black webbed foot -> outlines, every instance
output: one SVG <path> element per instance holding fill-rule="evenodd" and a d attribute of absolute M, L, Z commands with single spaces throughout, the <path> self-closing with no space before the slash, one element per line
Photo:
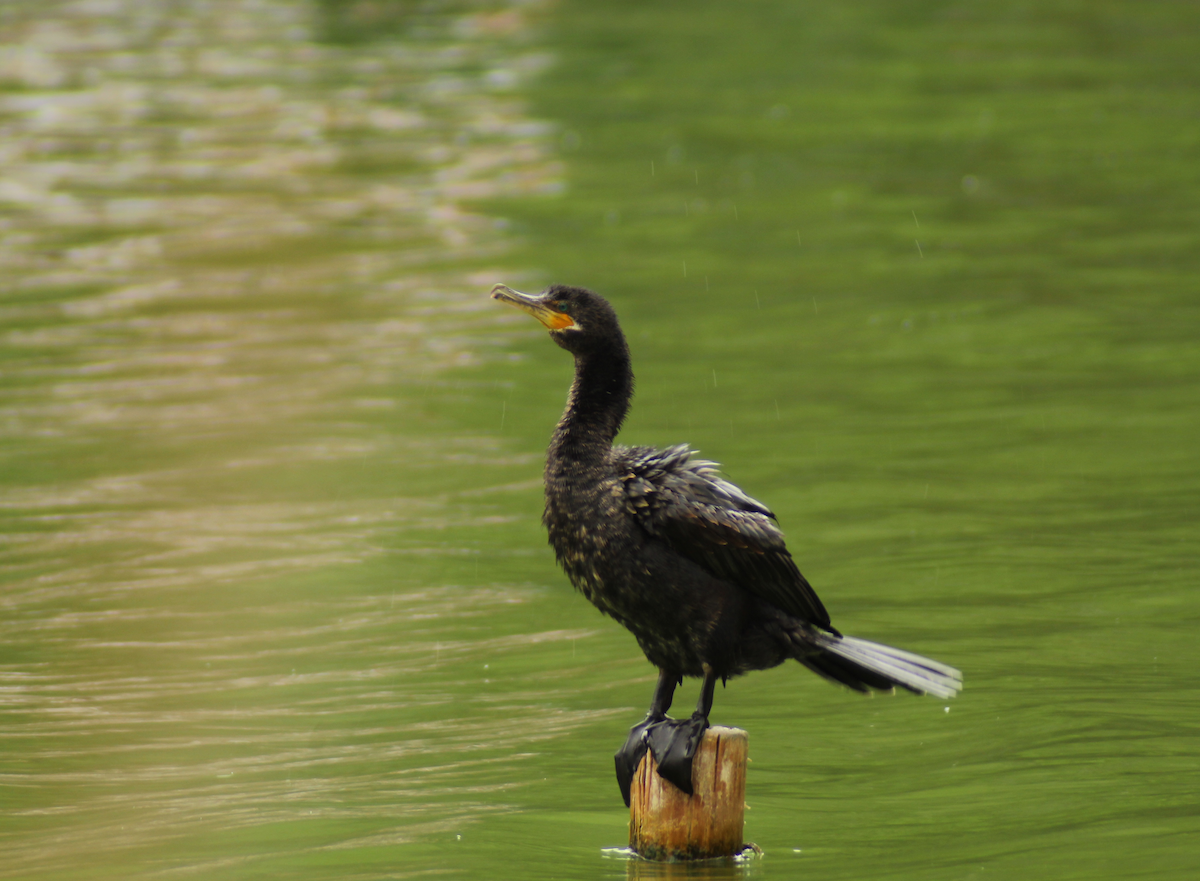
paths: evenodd
<path fill-rule="evenodd" d="M 614 756 L 618 783 L 626 806 L 630 806 L 632 780 L 647 750 L 650 729 L 666 719 L 665 715 L 651 712 L 643 722 L 632 727 L 627 740 Z"/>
<path fill-rule="evenodd" d="M 689 720 L 676 720 L 666 717 L 679 676 L 672 671 L 661 669 L 650 711 L 643 721 L 631 729 L 627 741 L 615 755 L 616 775 L 626 806 L 630 806 L 632 780 L 648 749 L 654 757 L 659 775 L 690 796 L 693 792 L 692 779 L 693 759 L 704 734 L 709 726 L 708 717 L 712 707 L 713 693 L 717 676 L 710 666 L 704 665 L 705 676 L 696 710 Z"/>
<path fill-rule="evenodd" d="M 687 720 L 665 719 L 650 728 L 648 735 L 649 747 L 656 760 L 658 774 L 690 796 L 693 792 L 692 777 L 692 765 L 695 754 L 705 731 L 709 726 L 708 719 L 698 713 Z"/>
<path fill-rule="evenodd" d="M 628 740 L 615 755 L 617 780 L 626 806 L 630 805 L 632 780 L 648 749 L 655 758 L 659 775 L 687 794 L 693 794 L 692 777 L 692 762 L 705 730 L 709 727 L 708 719 L 695 713 L 689 720 L 676 720 L 665 716 L 652 714 L 631 729 Z"/>

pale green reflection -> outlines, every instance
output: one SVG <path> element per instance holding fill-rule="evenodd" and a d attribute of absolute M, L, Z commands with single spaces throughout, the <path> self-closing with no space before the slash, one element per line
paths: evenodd
<path fill-rule="evenodd" d="M 311 860 L 425 840 L 514 808 L 512 777 L 541 744 L 612 713 L 603 702 L 578 714 L 564 711 L 562 676 L 499 690 L 514 675 L 502 658 L 573 647 L 593 631 L 528 618 L 542 590 L 514 565 L 494 566 L 479 542 L 519 520 L 499 502 L 532 486 L 524 467 L 537 459 L 446 420 L 477 382 L 450 379 L 448 371 L 495 360 L 494 321 L 475 297 L 507 243 L 502 230 L 463 199 L 554 191 L 561 186 L 545 123 L 531 118 L 512 90 L 546 64 L 546 55 L 520 39 L 536 9 L 426 8 L 418 36 L 346 47 L 326 40 L 318 8 L 289 2 L 143 3 L 6 3 L 0 61 L 0 219 L 3 302 L 4 544 L 2 687 L 5 878 L 257 873 L 265 860 Z"/>

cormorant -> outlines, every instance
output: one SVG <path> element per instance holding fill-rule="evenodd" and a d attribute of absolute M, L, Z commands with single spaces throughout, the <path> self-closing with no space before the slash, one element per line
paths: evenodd
<path fill-rule="evenodd" d="M 575 356 L 575 374 L 565 410 L 552 436 L 544 474 L 546 505 L 543 519 L 558 560 L 572 582 L 594 605 L 629 629 L 659 674 L 649 713 L 615 755 L 618 783 L 628 806 L 632 778 L 647 749 L 656 757 L 659 774 L 690 795 L 692 758 L 709 720 L 715 683 L 752 670 L 768 669 L 792 658 L 823 677 L 858 691 L 903 689 L 949 699 L 962 688 L 959 670 L 902 650 L 839 634 L 814 590 L 795 565 L 771 510 L 719 476 L 716 463 L 699 459 L 686 444 L 664 449 L 612 445 L 629 408 L 634 382 L 628 346 L 614 310 L 604 298 L 584 288 L 553 285 L 536 297 L 496 284 L 490 297 L 529 313 L 547 327 L 554 342 Z M 696 711 L 687 721 L 667 718 L 675 688 L 685 675 L 704 679 Z"/>

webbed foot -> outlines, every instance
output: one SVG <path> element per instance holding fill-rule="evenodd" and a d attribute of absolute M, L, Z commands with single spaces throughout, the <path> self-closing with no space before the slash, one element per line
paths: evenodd
<path fill-rule="evenodd" d="M 693 792 L 692 777 L 692 765 L 695 754 L 709 723 L 707 718 L 697 713 L 687 720 L 666 719 L 650 728 L 648 735 L 649 747 L 656 761 L 658 774 L 690 796 Z"/>
<path fill-rule="evenodd" d="M 668 720 L 665 715 L 651 712 L 643 722 L 632 727 L 627 740 L 614 756 L 617 780 L 626 806 L 630 806 L 632 780 L 649 747 L 649 734 L 652 727 Z"/>
<path fill-rule="evenodd" d="M 626 806 L 630 805 L 632 780 L 648 749 L 654 757 L 659 775 L 687 794 L 692 795 L 692 764 L 696 751 L 705 731 L 709 726 L 707 718 L 697 713 L 687 720 L 677 720 L 661 715 L 649 714 L 644 721 L 632 728 L 628 739 L 615 756 L 617 780 Z"/>
<path fill-rule="evenodd" d="M 693 792 L 692 779 L 693 760 L 704 733 L 709 726 L 708 718 L 712 707 L 713 693 L 717 674 L 705 664 L 703 684 L 696 711 L 689 720 L 675 720 L 666 716 L 680 675 L 662 667 L 649 712 L 643 721 L 631 729 L 627 741 L 615 755 L 617 780 L 626 806 L 630 806 L 632 781 L 648 749 L 654 757 L 659 775 L 690 796 Z"/>

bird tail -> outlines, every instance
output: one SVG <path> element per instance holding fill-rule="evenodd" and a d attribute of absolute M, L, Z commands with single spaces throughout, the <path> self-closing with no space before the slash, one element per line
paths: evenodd
<path fill-rule="evenodd" d="M 921 694 L 929 694 L 943 699 L 953 697 L 962 689 L 962 675 L 959 670 L 931 659 L 896 648 L 862 639 L 812 630 L 807 633 L 808 651 L 796 656 L 800 663 L 826 678 L 862 692 L 872 689 L 889 690 L 896 686 Z M 814 646 L 820 651 L 811 652 Z"/>

